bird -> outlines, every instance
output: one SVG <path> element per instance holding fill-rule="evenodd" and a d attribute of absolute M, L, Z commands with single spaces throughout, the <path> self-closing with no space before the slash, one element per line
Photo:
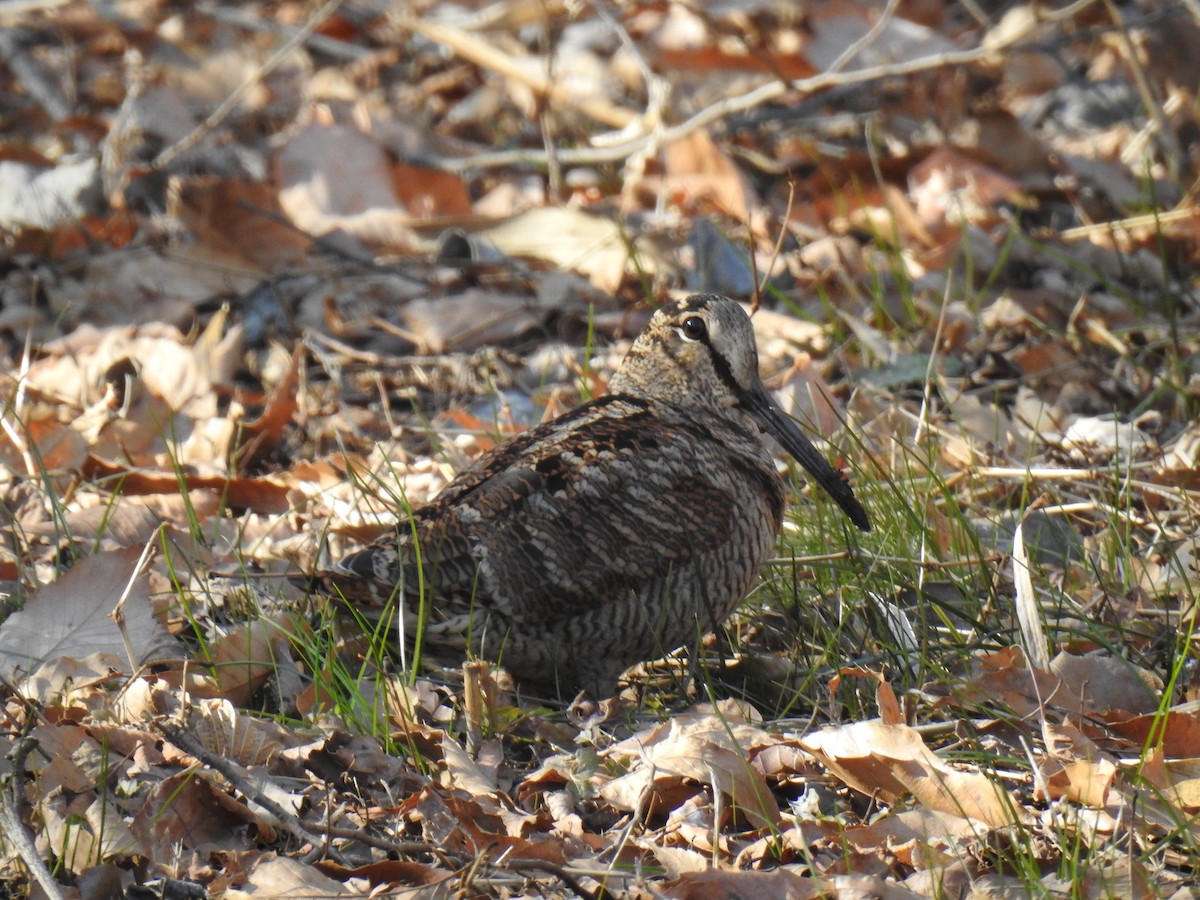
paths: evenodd
<path fill-rule="evenodd" d="M 787 503 L 787 485 L 763 436 L 772 436 L 863 532 L 872 529 L 867 512 L 844 476 L 832 467 L 776 403 L 760 379 L 756 341 L 750 317 L 734 299 L 702 293 L 661 306 L 635 341 L 602 395 L 499 444 L 459 473 L 436 497 L 374 542 L 317 572 L 323 589 L 346 599 L 367 621 L 395 615 L 397 639 L 412 644 L 419 631 L 423 655 L 437 659 L 477 657 L 497 663 L 534 696 L 602 700 L 614 695 L 621 675 L 635 664 L 664 656 L 722 625 L 752 589 L 776 543 Z"/>

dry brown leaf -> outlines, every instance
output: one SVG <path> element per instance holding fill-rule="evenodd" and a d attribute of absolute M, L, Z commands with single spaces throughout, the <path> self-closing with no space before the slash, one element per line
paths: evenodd
<path fill-rule="evenodd" d="M 287 512 L 291 507 L 287 494 L 292 487 L 278 477 L 242 478 L 192 474 L 167 471 L 139 470 L 90 455 L 84 465 L 84 477 L 91 479 L 114 478 L 120 482 L 122 493 L 140 495 L 159 495 L 179 490 L 181 478 L 187 490 L 203 492 L 221 499 L 227 507 L 237 511 L 249 510 L 265 514 Z M 202 503 L 196 508 L 203 510 L 206 505 Z"/>
<path fill-rule="evenodd" d="M 1025 821 L 1028 816 L 1008 790 L 980 772 L 955 769 L 937 757 L 923 742 L 918 732 L 908 726 L 860 722 L 823 729 L 802 738 L 801 745 L 811 752 L 833 773 L 851 787 L 866 795 L 894 801 L 910 792 L 917 801 L 933 810 L 978 820 L 994 827 L 1001 827 Z"/>
<path fill-rule="evenodd" d="M 108 790 L 100 794 L 93 788 L 79 793 L 61 792 L 43 795 L 35 809 L 44 826 L 39 835 L 44 853 L 53 852 L 58 865 L 68 872 L 79 872 L 100 861 L 150 855 L 151 849 L 134 834 Z"/>
<path fill-rule="evenodd" d="M 188 705 L 188 732 L 203 748 L 220 757 L 234 761 L 243 766 L 269 765 L 282 749 L 276 730 L 268 724 L 241 713 L 227 700 L 212 698 Z"/>
<path fill-rule="evenodd" d="M 362 896 L 361 892 L 349 888 L 323 874 L 317 868 L 286 857 L 278 856 L 274 853 L 262 853 L 235 887 L 228 887 L 222 895 L 227 900 L 244 900 L 267 897 L 284 899 L 309 900 L 316 897 L 332 900 Z"/>
<path fill-rule="evenodd" d="M 180 849 L 197 852 L 203 855 L 217 851 L 248 850 L 258 845 L 272 843 L 277 837 L 274 828 L 228 792 L 227 788 L 212 783 L 209 777 L 196 777 L 195 772 L 185 771 L 165 778 L 152 787 L 130 825 L 132 831 L 155 858 L 166 858 Z"/>
<path fill-rule="evenodd" d="M 987 402 L 976 395 L 953 389 L 944 378 L 938 377 L 938 386 L 946 400 L 947 408 L 954 421 L 970 444 L 989 451 L 993 448 L 1011 457 L 1025 458 L 1028 452 L 1028 444 L 1018 442 L 1009 417 L 1002 407 L 993 402 Z"/>
<path fill-rule="evenodd" d="M 53 352 L 30 367 L 27 377 L 30 390 L 66 401 L 82 410 L 72 424 L 97 456 L 170 466 L 166 451 L 176 463 L 222 471 L 231 451 L 237 423 L 218 414 L 214 381 L 227 379 L 225 344 L 237 345 L 238 333 L 235 328 L 221 338 L 212 337 L 190 346 L 175 329 L 148 326 L 140 329 L 115 328 L 91 332 L 93 342 L 74 341 L 72 347 L 49 347 Z"/>
<path fill-rule="evenodd" d="M 753 766 L 746 749 L 751 733 L 758 730 L 735 726 L 719 716 L 695 715 L 678 718 L 609 750 L 606 755 L 620 757 L 636 746 L 635 767 L 628 773 L 600 786 L 600 795 L 619 809 L 636 810 L 653 793 L 667 809 L 672 809 L 694 792 L 686 783 L 703 784 L 722 793 L 756 828 L 771 828 L 780 820 L 778 807 L 761 773 Z"/>
<path fill-rule="evenodd" d="M 660 896 L 674 900 L 725 900 L 732 897 L 768 897 L 783 900 L 808 900 L 829 895 L 822 880 L 802 877 L 792 872 L 779 870 L 772 872 L 735 872 L 719 871 L 687 872 L 662 885 Z"/>
<path fill-rule="evenodd" d="M 1118 815 L 1122 799 L 1116 789 L 1117 763 L 1112 757 L 1102 751 L 1078 729 L 1069 724 L 1057 725 L 1047 723 L 1042 726 L 1048 755 L 1039 762 L 1039 776 L 1035 781 L 1035 797 L 1045 800 L 1065 797 L 1072 801 L 1097 810 L 1109 810 Z"/>
<path fill-rule="evenodd" d="M 855 677 L 873 680 L 877 683 L 876 699 L 881 721 L 885 724 L 904 724 L 905 720 L 894 690 L 881 672 L 861 667 L 842 667 L 830 682 L 829 691 L 831 702 L 835 696 L 840 680 L 845 677 Z"/>
<path fill-rule="evenodd" d="M 418 242 L 411 227 L 412 218 L 393 193 L 391 171 L 383 148 L 371 137 L 354 128 L 313 122 L 293 133 L 274 157 L 274 178 L 279 187 L 279 205 L 298 228 L 311 234 L 322 235 L 338 229 L 369 243 L 397 248 L 413 246 Z"/>
<path fill-rule="evenodd" d="M 396 164 L 391 167 L 390 174 L 395 195 L 408 213 L 417 220 L 471 216 L 473 209 L 469 189 L 466 183 L 456 175 L 435 169 L 403 164 Z"/>
<path fill-rule="evenodd" d="M 1132 713 L 1151 713 L 1159 708 L 1158 694 L 1162 686 L 1152 674 L 1123 659 L 1104 653 L 1095 653 L 1084 656 L 1064 652 L 1059 653 L 1051 662 L 1049 670 L 1061 678 L 1061 687 L 1050 697 L 1048 702 L 1069 711 L 1108 717 L 1115 717 Z"/>
<path fill-rule="evenodd" d="M 300 372 L 303 361 L 307 355 L 303 347 L 298 345 L 291 354 L 287 369 L 273 389 L 260 415 L 256 419 L 243 423 L 244 442 L 239 452 L 238 469 L 241 473 L 247 472 L 258 462 L 272 453 L 280 443 L 286 430 L 292 423 L 300 407 Z"/>
<path fill-rule="evenodd" d="M 0 163 L 0 231 L 19 232 L 27 230 L 48 230 L 65 221 L 82 217 L 91 211 L 98 174 L 96 159 L 67 160 L 53 167 L 44 168 L 7 159 Z"/>
<path fill-rule="evenodd" d="M 768 33 L 761 33 L 750 27 L 750 21 L 735 5 L 716 9 L 733 20 L 715 24 L 705 9 L 695 11 L 683 5 L 671 4 L 649 37 L 654 41 L 656 63 L 663 71 L 695 73 L 704 76 L 728 77 L 727 73 L 740 71 L 762 73 L 778 78 L 802 78 L 814 74 L 815 68 L 800 50 L 806 35 L 799 23 L 783 29 L 777 21 Z M 735 33 L 745 32 L 739 41 L 721 40 L 724 31 Z"/>
<path fill-rule="evenodd" d="M 694 210 L 702 210 L 712 207 L 742 224 L 750 221 L 750 207 L 759 203 L 751 186 L 738 168 L 705 131 L 697 131 L 690 135 L 667 145 L 664 149 L 665 172 L 661 180 L 661 187 L 675 203 Z M 656 179 L 646 179 L 647 187 L 653 187 Z"/>
<path fill-rule="evenodd" d="M 85 771 L 86 760 L 95 759 L 98 745 L 87 729 L 81 726 L 67 724 L 55 727 L 46 725 L 35 727 L 31 732 L 41 752 L 30 760 L 30 765 L 42 795 L 46 795 L 64 790 L 70 793 L 81 793 L 95 788 L 94 776 Z"/>
<path fill-rule="evenodd" d="M 1099 809 L 1113 806 L 1116 799 L 1111 789 L 1116 773 L 1116 763 L 1107 757 L 1094 760 L 1081 759 L 1070 763 L 1050 763 L 1042 768 L 1041 775 L 1049 796 L 1044 799 L 1055 799 L 1064 797 L 1073 802 Z"/>
<path fill-rule="evenodd" d="M 89 324 L 126 326 L 130 323 L 176 323 L 186 327 L 193 319 L 198 305 L 251 288 L 258 279 L 257 273 L 230 269 L 224 256 L 214 260 L 210 251 L 201 245 L 183 245 L 164 252 L 140 248 L 89 257 L 81 278 L 46 287 L 55 311 L 79 315 L 85 310 Z"/>
<path fill-rule="evenodd" d="M 1127 718 L 1115 716 L 1104 722 L 1104 730 L 1122 735 L 1136 747 L 1144 746 L 1152 738 L 1160 742 L 1163 752 L 1170 756 L 1184 758 L 1196 755 L 1196 748 L 1200 746 L 1200 711 L 1187 708 L 1178 710 L 1169 710 L 1164 716 L 1156 712 Z"/>
<path fill-rule="evenodd" d="M 746 846 L 738 853 L 733 865 L 739 870 L 767 868 L 774 866 L 811 859 L 813 849 L 842 841 L 843 825 L 830 821 L 815 821 L 807 819 L 795 822 L 787 829 L 779 833 L 765 835 Z"/>
<path fill-rule="evenodd" d="M 844 837 L 860 852 L 867 853 L 882 851 L 898 852 L 901 847 L 908 847 L 906 864 L 921 868 L 946 865 L 953 857 L 953 851 L 964 843 L 979 839 L 980 832 L 977 824 L 960 816 L 923 808 L 914 808 L 881 816 L 869 823 L 846 829 Z"/>
<path fill-rule="evenodd" d="M 497 784 L 492 778 L 484 774 L 483 770 L 471 759 L 461 745 L 447 733 L 442 736 L 443 759 L 445 764 L 449 785 L 465 791 L 477 800 L 484 798 L 494 797 L 499 793 Z"/>
<path fill-rule="evenodd" d="M 650 241 L 640 239 L 620 224 L 602 216 L 571 208 L 547 207 L 528 211 L 504 222 L 476 232 L 479 237 L 490 242 L 508 255 L 540 259 L 578 272 L 587 277 L 598 290 L 614 292 L 633 268 L 630 247 L 637 256 L 637 270 L 650 275 L 666 271 L 670 265 Z"/>
<path fill-rule="evenodd" d="M 782 384 L 773 391 L 784 412 L 814 429 L 818 435 L 831 436 L 838 433 L 848 423 L 848 412 L 835 398 L 829 386 L 812 364 L 812 359 L 806 352 L 796 356 L 793 366 L 782 377 Z"/>
<path fill-rule="evenodd" d="M 1155 728 L 1167 726 L 1167 735 L 1176 734 L 1175 748 L 1185 746 L 1191 732 L 1185 716 L 1172 724 L 1171 717 L 1161 720 L 1149 711 L 1157 709 L 1157 685 L 1150 675 L 1124 660 L 1101 653 L 1080 656 L 1063 652 L 1054 658 L 1046 671 L 1030 671 L 1025 665 L 1020 648 L 1009 648 L 977 659 L 982 672 L 968 683 L 956 689 L 957 702 L 976 703 L 986 700 L 989 704 L 1006 706 L 1022 717 L 1028 717 L 1041 708 L 1084 716 L 1083 722 L 1097 718 L 1105 721 L 1103 728 L 1125 733 L 1139 743 Z M 1130 717 L 1130 713 L 1139 711 L 1147 715 Z"/>
<path fill-rule="evenodd" d="M 805 54 L 819 71 L 824 71 L 845 53 L 846 49 L 873 32 L 874 38 L 861 47 L 855 57 L 845 60 L 846 68 L 851 70 L 893 62 L 899 62 L 953 51 L 957 48 L 949 38 L 904 16 L 887 17 L 877 22 L 878 10 L 869 6 L 846 3 L 834 3 L 815 7 L 809 26 L 809 38 L 805 45 Z"/>
<path fill-rule="evenodd" d="M 22 610 L 13 614 L 0 627 L 0 674 L 13 683 L 44 662 L 105 652 L 112 654 L 119 671 L 132 672 L 132 667 L 151 660 L 176 658 L 185 652 L 152 615 L 146 577 L 136 572 L 143 548 L 136 547 L 100 553 L 80 561 L 57 581 L 34 592 Z M 110 614 L 122 599 L 126 641 Z M 136 659 L 128 660 L 127 648 L 136 652 Z"/>
<path fill-rule="evenodd" d="M 410 301 L 401 312 L 402 319 L 416 341 L 421 352 L 433 354 L 473 350 L 483 346 L 503 344 L 541 327 L 546 314 L 535 301 L 523 296 L 499 294 L 493 290 L 469 290 L 456 296 Z"/>
<path fill-rule="evenodd" d="M 237 706 L 246 706 L 252 694 L 259 690 L 268 679 L 277 674 L 284 660 L 289 660 L 288 639 L 296 628 L 289 615 L 280 614 L 243 623 L 231 629 L 210 646 L 209 655 L 212 673 L 218 684 L 223 697 Z"/>
<path fill-rule="evenodd" d="M 985 224 L 997 219 L 996 206 L 1002 203 L 1024 205 L 1024 196 L 1018 184 L 998 171 L 954 149 L 942 147 L 935 150 L 909 172 L 909 192 L 919 218 L 925 228 L 938 232 L 947 227 L 965 224 Z"/>
<path fill-rule="evenodd" d="M 54 701 L 65 708 L 80 707 L 98 710 L 104 707 L 115 683 L 124 678 L 129 668 L 128 655 L 109 652 L 95 652 L 77 657 L 59 656 L 48 660 L 40 665 L 20 683 L 21 695 L 43 701 Z"/>
<path fill-rule="evenodd" d="M 214 253 L 225 252 L 241 267 L 271 272 L 301 263 L 312 246 L 312 239 L 285 224 L 275 189 L 266 183 L 237 178 L 205 176 L 183 179 L 171 196 L 179 202 L 171 211 L 180 217 L 200 241 L 209 244 Z"/>
<path fill-rule="evenodd" d="M 1161 748 L 1155 748 L 1146 754 L 1138 771 L 1139 777 L 1155 788 L 1159 796 L 1181 812 L 1192 816 L 1200 807 L 1200 757 L 1177 759 L 1168 759 Z"/>
<path fill-rule="evenodd" d="M 56 413 L 44 405 L 22 416 L 22 425 L 12 431 L 0 428 L 0 462 L 8 471 L 25 473 L 30 476 L 36 476 L 42 467 L 51 475 L 79 470 L 87 456 L 86 440 L 71 425 L 49 418 Z M 36 447 L 36 458 L 31 451 Z"/>
<path fill-rule="evenodd" d="M 404 860 L 385 860 L 351 868 L 347 868 L 329 860 L 321 860 L 314 864 L 320 872 L 333 876 L 343 882 L 353 879 L 361 880 L 375 887 L 388 886 L 387 893 L 376 895 L 403 900 L 447 900 L 454 895 L 454 886 L 446 883 L 457 878 L 453 873 L 416 862 Z M 397 890 L 398 885 L 413 888 L 409 890 Z"/>
<path fill-rule="evenodd" d="M 164 521 L 187 526 L 187 514 L 182 497 L 176 494 L 131 498 L 103 498 L 92 495 L 77 496 L 77 501 L 104 505 L 90 505 L 69 511 L 65 517 L 71 539 L 78 545 L 110 550 L 146 544 Z M 62 531 L 61 522 L 40 522 L 24 526 L 24 533 L 49 539 L 60 537 Z M 197 496 L 193 508 L 201 517 L 216 510 L 216 503 L 206 510 L 204 498 Z"/>
<path fill-rule="evenodd" d="M 1092 464 L 1101 461 L 1112 461 L 1120 464 L 1157 454 L 1157 444 L 1153 438 L 1132 424 L 1118 421 L 1114 416 L 1079 416 L 1071 422 L 1062 438 L 1062 445 L 1074 459 Z"/>

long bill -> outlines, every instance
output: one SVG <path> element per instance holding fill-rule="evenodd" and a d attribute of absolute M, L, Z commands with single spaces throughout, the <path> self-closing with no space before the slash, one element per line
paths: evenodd
<path fill-rule="evenodd" d="M 791 456 L 798 461 L 820 487 L 834 500 L 856 526 L 864 532 L 872 530 L 867 511 L 856 498 L 850 485 L 843 475 L 832 467 L 800 430 L 794 422 L 778 408 L 764 386 L 759 384 L 746 393 L 741 404 L 756 420 L 764 431 L 774 437 Z"/>

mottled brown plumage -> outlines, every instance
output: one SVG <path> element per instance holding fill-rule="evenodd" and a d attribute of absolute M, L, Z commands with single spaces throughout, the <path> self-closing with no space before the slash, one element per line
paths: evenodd
<path fill-rule="evenodd" d="M 702 294 L 660 309 L 634 344 L 604 396 L 506 441 L 463 471 L 438 497 L 384 539 L 339 561 L 320 577 L 372 618 L 402 608 L 401 630 L 410 642 L 422 628 L 422 647 L 440 657 L 471 653 L 500 662 L 519 681 L 570 696 L 582 688 L 597 700 L 611 694 L 619 675 L 632 664 L 663 655 L 723 622 L 751 589 L 775 543 L 786 503 L 785 485 L 761 436 L 768 432 L 807 469 L 861 530 L 870 530 L 868 517 L 849 486 L 775 405 L 759 379 L 754 331 L 746 313 L 732 300 Z"/>

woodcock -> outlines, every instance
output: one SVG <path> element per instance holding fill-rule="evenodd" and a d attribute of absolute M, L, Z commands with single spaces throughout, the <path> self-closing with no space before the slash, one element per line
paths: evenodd
<path fill-rule="evenodd" d="M 861 530 L 871 530 L 867 514 L 843 476 L 832 468 L 773 400 L 759 378 L 756 343 L 750 318 L 734 300 L 699 294 L 657 310 L 610 382 L 607 394 L 503 442 L 460 473 L 438 496 L 390 534 L 319 573 L 322 581 L 373 619 L 401 610 L 400 634 L 411 642 L 421 628 L 423 652 L 441 658 L 471 654 L 498 662 L 521 684 L 569 698 L 581 689 L 597 700 L 611 695 L 622 672 L 636 663 L 664 655 L 722 623 L 750 591 L 775 544 L 785 511 L 786 487 L 763 437 L 769 434 L 804 467 Z"/>

